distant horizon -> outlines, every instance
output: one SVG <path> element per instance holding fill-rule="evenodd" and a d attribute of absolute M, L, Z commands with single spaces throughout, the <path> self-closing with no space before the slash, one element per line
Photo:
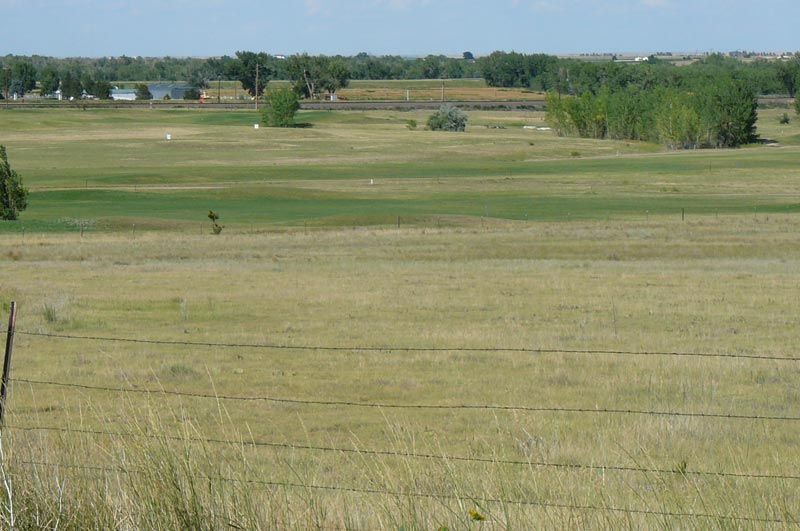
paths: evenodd
<path fill-rule="evenodd" d="M 491 2 L 459 0 L 309 0 L 229 6 L 213 0 L 173 0 L 167 3 L 150 0 L 72 0 L 68 2 L 48 0 L 0 0 L 0 9 L 4 16 L 4 39 L 0 55 L 38 55 L 63 58 L 78 57 L 216 57 L 233 54 L 238 50 L 271 50 L 273 54 L 303 53 L 352 56 L 364 51 L 372 55 L 426 56 L 430 54 L 456 56 L 467 50 L 481 56 L 499 50 L 567 56 L 598 53 L 636 53 L 636 49 L 700 54 L 741 50 L 785 52 L 798 49 L 795 26 L 800 17 L 800 2 L 780 0 L 761 5 L 742 0 L 502 0 Z"/>
<path fill-rule="evenodd" d="M 464 52 L 471 52 L 476 59 L 487 56 L 495 52 L 534 54 L 544 54 L 562 58 L 597 57 L 609 56 L 642 57 L 658 56 L 664 57 L 670 54 L 675 57 L 687 56 L 698 57 L 715 54 L 725 55 L 738 52 L 762 56 L 794 55 L 800 54 L 800 50 L 747 50 L 743 49 L 700 51 L 681 51 L 669 50 L 647 51 L 588 51 L 565 53 L 551 53 L 539 51 L 526 51 L 497 49 L 489 52 L 476 52 L 468 50 L 458 53 L 445 53 L 435 52 L 420 54 L 387 53 L 375 54 L 367 52 L 360 52 L 352 54 L 312 54 L 331 56 L 353 57 L 361 53 L 366 53 L 372 57 L 392 56 L 407 59 L 423 58 L 429 56 L 442 56 L 450 58 L 461 58 Z M 112 55 L 105 54 L 92 56 L 86 55 L 66 55 L 62 56 L 42 53 L 30 54 L 17 54 L 11 53 L 0 56 L 0 58 L 7 57 L 43 57 L 61 60 L 74 59 L 89 59 L 93 60 L 107 58 L 117 59 L 122 57 L 152 59 L 172 58 L 177 59 L 207 59 L 220 58 L 226 56 L 235 57 L 236 52 L 228 54 L 196 55 L 180 55 L 167 53 L 162 55 L 132 55 L 128 54 Z M 280 56 L 288 57 L 308 52 L 275 52 L 267 50 L 245 49 L 238 50 L 259 53 L 265 53 L 273 57 Z"/>

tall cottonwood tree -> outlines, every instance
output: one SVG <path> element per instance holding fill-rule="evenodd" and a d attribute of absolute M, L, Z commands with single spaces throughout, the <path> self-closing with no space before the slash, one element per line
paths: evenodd
<path fill-rule="evenodd" d="M 323 91 L 333 95 L 338 89 L 348 86 L 350 77 L 350 71 L 346 63 L 338 57 L 312 56 L 305 54 L 290 56 L 287 60 L 287 74 L 294 83 L 294 87 L 298 94 L 307 98 L 317 98 Z"/>
<path fill-rule="evenodd" d="M 274 73 L 270 65 L 274 58 L 263 52 L 257 53 L 245 51 L 238 51 L 236 54 L 237 59 L 231 63 L 229 67 L 230 71 L 229 73 L 239 80 L 243 88 L 253 97 L 260 98 L 263 94 L 271 77 Z"/>

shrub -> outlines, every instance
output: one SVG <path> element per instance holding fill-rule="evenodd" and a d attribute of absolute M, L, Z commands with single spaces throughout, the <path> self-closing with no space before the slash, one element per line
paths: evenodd
<path fill-rule="evenodd" d="M 219 220 L 219 215 L 213 211 L 211 209 L 208 214 L 208 218 L 212 221 L 212 234 L 218 235 L 222 232 L 223 226 L 222 226 L 216 222 Z"/>
<path fill-rule="evenodd" d="M 200 99 L 201 95 L 199 90 L 198 89 L 193 87 L 185 91 L 184 96 L 184 100 L 191 100 L 195 101 Z"/>
<path fill-rule="evenodd" d="M 296 112 L 300 109 L 299 99 L 296 93 L 291 88 L 280 88 L 269 92 L 266 97 L 266 104 L 263 113 L 263 122 L 270 127 L 290 127 L 294 125 L 294 119 Z"/>
<path fill-rule="evenodd" d="M 461 132 L 465 131 L 468 118 L 462 111 L 451 105 L 447 104 L 442 106 L 434 114 L 429 117 L 427 124 L 428 128 L 433 131 L 452 131 Z"/>
<path fill-rule="evenodd" d="M 407 129 L 411 130 L 415 130 L 417 127 L 417 121 L 414 119 L 410 119 L 406 121 L 406 125 Z"/>
<path fill-rule="evenodd" d="M 783 114 L 779 119 L 779 123 L 782 125 L 788 125 L 790 122 L 790 118 L 788 114 L 789 113 L 783 113 Z"/>
<path fill-rule="evenodd" d="M 145 84 L 137 84 L 135 88 L 136 100 L 152 100 L 153 96 L 149 89 L 149 87 Z"/>

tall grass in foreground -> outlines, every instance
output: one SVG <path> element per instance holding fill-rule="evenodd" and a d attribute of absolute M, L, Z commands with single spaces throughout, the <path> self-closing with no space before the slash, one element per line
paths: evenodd
<path fill-rule="evenodd" d="M 0 528 L 9 529 L 414 529 L 640 528 L 645 527 L 735 529 L 760 526 L 789 527 L 795 524 L 790 481 L 783 486 L 785 496 L 753 496 L 743 503 L 738 480 L 711 479 L 676 473 L 652 473 L 647 478 L 648 487 L 639 493 L 634 483 L 618 482 L 604 471 L 591 472 L 585 478 L 590 495 L 573 485 L 567 487 L 567 496 L 556 487 L 568 480 L 563 471 L 546 472 L 546 480 L 539 480 L 534 466 L 514 480 L 498 466 L 466 468 L 448 459 L 421 461 L 408 457 L 386 457 L 351 451 L 336 456 L 338 471 L 290 456 L 277 456 L 271 466 L 252 459 L 248 438 L 226 423 L 222 407 L 219 422 L 237 442 L 224 452 L 209 443 L 183 411 L 175 414 L 184 421 L 178 434 L 148 410 L 126 404 L 120 411 L 129 420 L 121 422 L 91 412 L 84 415 L 79 426 L 69 426 L 63 431 L 24 430 L 12 424 L 2 432 L 0 459 Z M 403 427 L 389 425 L 386 433 L 396 452 L 413 452 L 414 441 L 404 437 Z M 614 501 L 621 486 L 632 503 Z"/>

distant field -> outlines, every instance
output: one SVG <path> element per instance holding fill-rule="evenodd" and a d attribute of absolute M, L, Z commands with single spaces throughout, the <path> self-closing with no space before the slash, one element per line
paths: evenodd
<path fill-rule="evenodd" d="M 762 111 L 758 131 L 774 143 L 727 151 L 669 152 L 650 144 L 560 138 L 522 126 L 544 124 L 537 112 L 471 112 L 466 134 L 408 130 L 408 119 L 424 124 L 425 112 L 302 112 L 295 130 L 254 129 L 255 112 L 0 109 L 0 140 L 31 191 L 29 208 L 17 223 L 0 223 L 0 319 L 5 321 L 10 299 L 21 303 L 2 470 L 16 479 L 14 508 L 20 529 L 37 513 L 72 528 L 109 527 L 351 529 L 711 528 L 788 528 L 799 519 L 800 485 L 800 361 L 796 346 L 800 264 L 800 119 L 780 127 L 778 110 Z M 207 210 L 219 212 L 224 230 L 213 236 Z M 112 342 L 109 337 L 168 342 Z M 91 337 L 68 339 L 30 334 Z"/>
<path fill-rule="evenodd" d="M 488 87 L 483 79 L 448 79 L 444 80 L 352 80 L 348 87 L 338 92 L 338 97 L 345 101 L 396 101 L 400 100 L 421 101 L 439 101 L 442 97 L 442 85 L 444 84 L 444 96 L 446 100 L 457 101 L 469 100 L 492 101 L 517 101 L 524 100 L 539 101 L 544 99 L 543 93 L 522 89 Z M 223 81 L 219 83 L 212 80 L 205 92 L 214 102 L 218 96 L 223 100 L 243 100 L 249 97 L 243 89 L 238 81 Z M 280 87 L 289 85 L 288 81 L 271 81 L 267 87 Z M 133 88 L 135 82 L 115 82 L 122 87 Z"/>
<path fill-rule="evenodd" d="M 89 224 L 96 230 L 114 230 L 136 222 L 156 227 L 187 230 L 203 221 L 208 208 L 218 209 L 229 227 L 320 225 L 388 225 L 401 216 L 409 223 L 429 224 L 435 218 L 483 217 L 516 220 L 616 219 L 665 214 L 674 215 L 683 208 L 692 214 L 751 212 L 794 212 L 799 206 L 791 193 L 798 154 L 797 125 L 777 126 L 777 111 L 765 112 L 763 135 L 776 138 L 784 147 L 752 147 L 734 151 L 667 153 L 653 145 L 558 138 L 549 133 L 522 129 L 525 124 L 544 125 L 542 113 L 473 112 L 467 134 L 444 134 L 406 128 L 410 118 L 424 125 L 425 113 L 385 112 L 301 112 L 298 119 L 311 127 L 286 130 L 252 127 L 260 118 L 254 112 L 25 110 L 4 113 L 4 139 L 13 163 L 31 189 L 31 208 L 18 224 L 0 224 L 0 230 L 75 230 L 76 219 Z"/>

